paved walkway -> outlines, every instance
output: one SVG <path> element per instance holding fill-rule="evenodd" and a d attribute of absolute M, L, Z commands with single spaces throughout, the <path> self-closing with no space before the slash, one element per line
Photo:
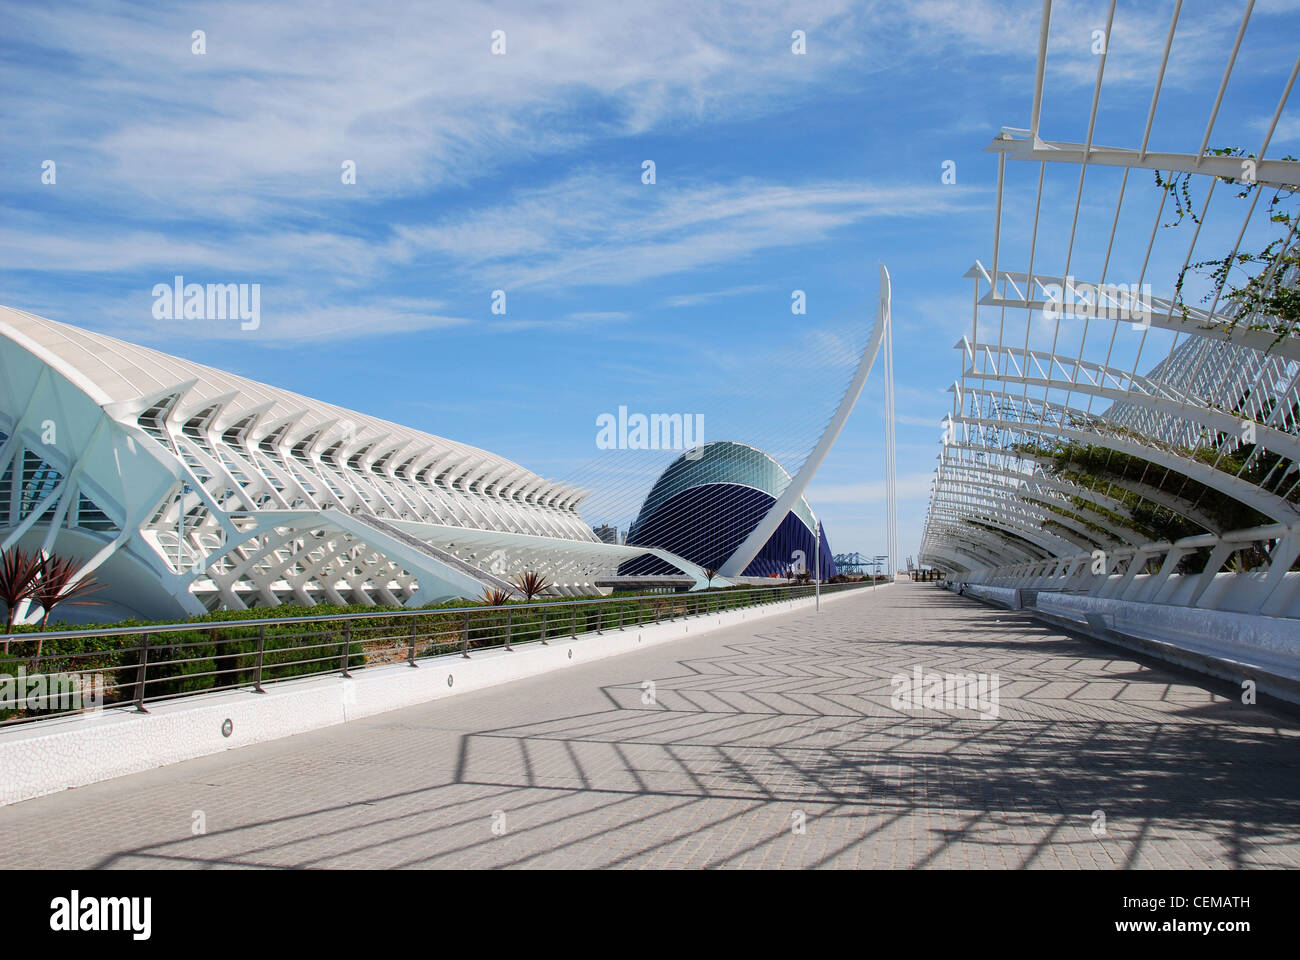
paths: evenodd
<path fill-rule="evenodd" d="M 219 866 L 338 867 L 1177 867 L 1300 866 L 1300 725 L 1294 716 L 1231 700 L 1232 689 L 1158 668 L 924 584 L 906 584 L 828 603 L 820 615 L 801 611 L 473 694 L 0 808 L 0 867 L 176 867 Z M 932 672 L 999 674 L 998 717 L 989 719 L 970 709 L 901 711 L 891 706 L 891 676 Z M 192 834 L 200 811 L 207 833 Z"/>

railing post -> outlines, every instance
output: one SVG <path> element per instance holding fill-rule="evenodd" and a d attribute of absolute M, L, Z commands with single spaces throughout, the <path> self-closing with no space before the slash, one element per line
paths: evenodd
<path fill-rule="evenodd" d="M 625 608 L 620 601 L 619 608 L 619 630 L 622 631 L 624 630 L 624 622 Z"/>
<path fill-rule="evenodd" d="M 462 657 L 469 660 L 468 648 L 469 650 L 469 628 L 470 614 L 467 609 L 464 616 L 462 648 Z"/>
<path fill-rule="evenodd" d="M 542 610 L 541 632 L 540 641 L 542 645 L 549 645 L 547 638 L 547 629 L 548 609 L 544 604 Z"/>
<path fill-rule="evenodd" d="M 418 667 L 415 661 L 415 654 L 417 638 L 417 618 L 412 616 L 408 652 L 408 662 L 411 667 Z"/>
<path fill-rule="evenodd" d="M 146 677 L 147 673 L 148 645 L 148 634 L 141 634 L 142 643 L 136 683 L 136 711 L 143 713 L 148 712 L 144 706 Z"/>
<path fill-rule="evenodd" d="M 513 613 L 512 609 L 507 608 L 507 616 L 505 636 L 505 649 L 507 652 L 511 652 L 511 647 L 510 640 L 512 628 L 512 617 Z"/>
<path fill-rule="evenodd" d="M 348 664 L 350 652 L 351 626 L 350 621 L 346 621 L 344 627 L 344 633 L 340 667 L 343 677 L 350 678 L 350 674 L 348 670 Z"/>
<path fill-rule="evenodd" d="M 576 604 L 573 609 L 573 612 L 571 628 L 571 637 L 576 639 L 577 608 Z"/>
<path fill-rule="evenodd" d="M 595 603 L 596 619 L 596 635 L 603 635 L 602 627 L 603 623 L 603 611 L 600 603 Z"/>
<path fill-rule="evenodd" d="M 264 625 L 259 628 L 256 655 L 255 667 L 254 690 L 258 693 L 265 693 L 262 684 L 265 641 L 265 635 L 266 629 Z"/>

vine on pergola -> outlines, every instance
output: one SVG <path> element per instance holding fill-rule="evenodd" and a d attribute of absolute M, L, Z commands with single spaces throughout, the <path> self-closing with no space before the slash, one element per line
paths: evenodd
<path fill-rule="evenodd" d="M 1300 189 L 1292 183 L 1276 186 L 1267 206 L 1269 222 L 1277 225 L 1277 236 L 1257 252 L 1232 251 L 1220 258 L 1191 263 L 1180 272 L 1175 289 L 1175 299 L 1186 321 L 1189 313 L 1182 294 L 1188 268 L 1205 273 L 1212 286 L 1202 299 L 1206 304 L 1221 301 L 1238 306 L 1237 314 L 1225 324 L 1226 329 L 1234 329 L 1242 318 L 1255 317 L 1248 328 L 1277 334 L 1270 349 L 1291 334 L 1300 332 L 1300 289 L 1285 282 L 1288 269 L 1300 266 L 1300 244 L 1293 243 L 1300 221 L 1300 213 L 1292 203 Z M 1193 208 L 1190 186 L 1192 173 L 1184 171 L 1165 178 L 1155 171 L 1156 184 L 1174 199 L 1176 217 L 1164 227 L 1176 227 L 1187 217 L 1199 225 L 1200 221 Z M 1245 199 L 1261 186 L 1259 182 L 1246 175 L 1246 164 L 1256 158 L 1239 148 L 1218 148 L 1210 151 L 1213 155 L 1236 157 L 1243 159 L 1243 178 L 1218 177 L 1224 182 L 1242 187 L 1235 196 Z M 1247 274 L 1241 283 L 1233 282 L 1234 269 Z M 1296 157 L 1288 155 L 1282 160 L 1295 161 Z"/>

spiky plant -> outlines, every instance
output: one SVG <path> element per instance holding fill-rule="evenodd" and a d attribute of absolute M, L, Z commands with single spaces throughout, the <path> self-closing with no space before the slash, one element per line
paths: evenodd
<path fill-rule="evenodd" d="M 479 602 L 485 606 L 505 606 L 511 599 L 511 594 L 507 591 L 497 588 L 485 588 L 479 598 Z"/>
<path fill-rule="evenodd" d="M 529 602 L 546 592 L 552 586 L 552 582 L 544 575 L 529 571 L 517 575 L 512 582 L 521 595 Z"/>
<path fill-rule="evenodd" d="M 32 598 L 36 581 L 40 571 L 42 559 L 39 555 L 26 552 L 21 547 L 14 547 L 10 550 L 0 551 L 0 602 L 5 603 L 7 610 L 7 634 L 12 633 L 18 608 L 21 603 Z M 5 639 L 3 650 L 5 654 L 9 652 L 9 640 Z"/>
<path fill-rule="evenodd" d="M 711 588 L 713 580 L 718 576 L 719 571 L 711 568 L 705 568 L 703 572 L 705 573 L 708 581 L 707 586 Z"/>
<path fill-rule="evenodd" d="M 71 558 L 42 554 L 39 563 L 39 572 L 32 591 L 32 600 L 42 607 L 41 631 L 44 631 L 50 617 L 58 605 L 65 603 L 72 605 L 89 605 L 101 603 L 85 597 L 102 589 L 106 585 L 97 581 L 93 575 L 77 576 L 83 565 L 80 561 Z M 35 657 L 40 658 L 43 645 L 43 638 L 39 638 Z"/>

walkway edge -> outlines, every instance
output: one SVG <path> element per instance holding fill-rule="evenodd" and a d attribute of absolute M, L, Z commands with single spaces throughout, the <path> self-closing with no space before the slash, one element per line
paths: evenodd
<path fill-rule="evenodd" d="M 260 695 L 250 690 L 224 691 L 150 705 L 148 714 L 120 706 L 95 713 L 37 721 L 0 730 L 0 806 L 261 742 L 265 742 L 546 673 L 659 644 L 686 639 L 737 624 L 810 608 L 815 598 L 802 598 L 765 606 L 580 636 L 552 638 L 547 645 L 532 643 L 509 650 L 487 649 L 466 660 L 458 654 L 418 661 L 418 668 L 403 664 L 368 668 L 349 679 L 333 676 L 279 682 Z M 877 587 L 822 595 L 822 604 L 853 596 L 873 595 Z"/>
<path fill-rule="evenodd" d="M 1245 658 L 1236 658 L 1227 653 L 1216 653 L 1180 645 L 1170 640 L 1145 637 L 1086 621 L 1080 621 L 1053 611 L 1012 605 L 995 595 L 981 595 L 968 589 L 960 595 L 994 608 L 1022 613 L 1043 624 L 1099 643 L 1148 656 L 1176 667 L 1242 687 L 1248 681 L 1254 682 L 1256 695 L 1268 696 L 1279 702 L 1275 705 L 1293 709 L 1300 706 L 1300 681 L 1270 665 Z"/>

